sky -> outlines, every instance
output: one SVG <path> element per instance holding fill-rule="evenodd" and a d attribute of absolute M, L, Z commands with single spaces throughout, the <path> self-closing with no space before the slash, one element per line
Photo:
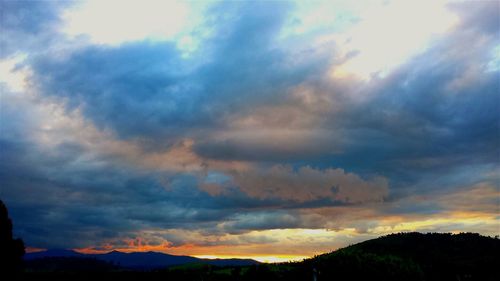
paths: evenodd
<path fill-rule="evenodd" d="M 269 262 L 300 259 L 394 232 L 475 232 L 491 236 L 500 234 L 500 4 L 496 1 L 181 1 L 21 1 L 1 0 L 0 56 L 0 197 L 8 207 L 16 236 L 21 237 L 29 249 L 67 248 L 89 253 L 112 251 L 153 251 L 201 257 L 247 257 Z"/>

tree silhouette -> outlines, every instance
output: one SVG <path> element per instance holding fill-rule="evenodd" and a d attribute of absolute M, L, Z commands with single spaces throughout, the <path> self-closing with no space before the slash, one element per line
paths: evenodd
<path fill-rule="evenodd" d="M 13 239 L 12 230 L 12 222 L 8 215 L 8 211 L 5 205 L 1 199 L 0 201 L 0 275 L 20 271 L 22 267 L 22 258 L 25 252 L 23 240 L 19 239 Z"/>

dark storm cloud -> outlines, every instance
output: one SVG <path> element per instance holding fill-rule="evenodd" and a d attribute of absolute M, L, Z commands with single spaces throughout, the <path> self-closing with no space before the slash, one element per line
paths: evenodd
<path fill-rule="evenodd" d="M 492 24 L 486 24 L 498 17 L 498 12 L 476 13 L 465 18 L 463 22 L 447 35 L 436 42 L 432 47 L 422 54 L 417 56 L 386 78 L 372 82 L 375 86 L 367 90 L 367 102 L 353 107 L 343 116 L 341 126 L 350 140 L 345 149 L 334 161 L 340 166 L 364 169 L 376 168 L 388 175 L 413 173 L 413 179 L 422 178 L 425 172 L 440 173 L 465 165 L 493 164 L 498 160 L 500 132 L 499 116 L 500 108 L 498 70 L 491 70 L 488 66 L 493 59 L 492 52 L 499 42 L 496 35 L 500 30 L 500 26 L 496 25 L 494 31 Z M 355 161 L 359 157 L 364 157 L 362 162 Z"/>
<path fill-rule="evenodd" d="M 150 42 L 128 43 L 117 47 L 91 46 L 75 52 L 68 57 L 57 60 L 44 56 L 35 60 L 33 66 L 35 73 L 33 80 L 45 94 L 68 99 L 69 110 L 79 107 L 83 108 L 84 115 L 100 127 L 113 130 L 123 139 L 138 138 L 149 144 L 168 145 L 180 137 L 192 135 L 194 131 L 201 131 L 226 125 L 227 118 L 241 110 L 248 110 L 248 106 L 279 99 L 290 85 L 310 72 L 310 65 L 303 65 L 296 68 L 289 68 L 290 59 L 273 47 L 273 41 L 285 17 L 287 8 L 283 3 L 263 4 L 234 3 L 213 8 L 207 24 L 213 24 L 214 34 L 195 58 L 205 57 L 206 63 L 200 66 L 194 59 L 182 58 L 182 51 L 176 48 L 175 44 L 167 42 Z"/>
<path fill-rule="evenodd" d="M 308 127 L 303 127 L 302 134 L 309 134 L 304 145 L 290 145 L 289 139 L 297 139 L 298 135 L 287 133 L 281 139 L 254 129 L 251 134 L 234 134 L 202 142 L 196 146 L 196 151 L 202 155 L 219 159 L 245 159 L 253 161 L 286 161 L 290 163 L 310 163 L 322 167 L 343 167 L 349 170 L 365 173 L 380 173 L 393 176 L 404 176 L 407 172 L 416 173 L 415 177 L 420 177 L 419 173 L 430 172 L 467 164 L 477 164 L 493 163 L 498 157 L 499 123 L 498 69 L 493 68 L 495 57 L 494 49 L 498 46 L 499 16 L 496 2 L 455 4 L 450 8 L 460 16 L 460 22 L 449 33 L 433 41 L 427 50 L 411 59 L 386 77 L 373 79 L 356 87 L 345 86 L 346 81 L 331 81 L 327 79 L 315 79 L 312 87 L 316 94 L 328 93 L 323 105 L 331 104 L 328 112 L 320 111 L 311 114 L 305 104 L 292 100 L 283 100 L 293 105 L 286 112 L 289 120 L 274 128 L 275 132 L 288 125 L 292 130 L 296 111 L 300 111 L 302 119 L 312 118 L 320 121 Z M 281 107 L 271 107 L 275 116 L 280 114 Z M 257 110 L 253 120 L 266 113 Z M 360 95 L 360 99 L 350 98 L 349 95 Z M 273 119 L 268 117 L 265 122 L 272 123 Z M 311 82 L 304 77 L 303 82 Z"/>
<path fill-rule="evenodd" d="M 229 214 L 210 203 L 212 197 L 200 191 L 184 178 L 182 189 L 178 188 L 167 190 L 161 183 L 162 175 L 142 173 L 128 169 L 121 169 L 115 165 L 88 168 L 72 164 L 72 159 L 57 158 L 41 151 L 27 150 L 2 140 L 1 147 L 3 160 L 1 165 L 2 199 L 6 201 L 16 222 L 16 231 L 28 244 L 43 247 L 84 247 L 100 243 L 103 238 L 103 230 L 133 236 L 135 232 L 145 228 L 199 228 L 205 223 L 223 220 Z M 85 157 L 85 153 L 73 154 L 74 157 Z M 45 237 L 53 237 L 48 242 Z"/>
<path fill-rule="evenodd" d="M 459 23 L 448 33 L 433 41 L 425 51 L 412 58 L 386 77 L 382 78 L 375 77 L 368 82 L 360 82 L 361 86 L 348 88 L 343 81 L 314 80 L 313 89 L 317 95 L 328 91 L 327 98 L 322 104 L 330 103 L 341 108 L 337 111 L 333 105 L 325 114 L 318 105 L 317 122 L 301 132 L 318 129 L 310 135 L 305 145 L 289 146 L 289 139 L 298 137 L 290 134 L 276 140 L 270 135 L 259 137 L 259 130 L 252 130 L 251 134 L 242 134 L 203 142 L 195 148 L 201 155 L 222 159 L 245 159 L 255 161 L 286 161 L 298 166 L 308 164 L 318 167 L 340 167 L 363 174 L 382 174 L 390 177 L 394 186 L 409 186 L 424 178 L 434 178 L 438 175 L 455 174 L 466 166 L 490 165 L 498 161 L 500 132 L 498 120 L 500 109 L 498 70 L 491 66 L 495 60 L 495 50 L 499 42 L 497 36 L 499 31 L 497 2 L 453 4 L 451 8 L 461 17 Z M 304 118 L 313 118 L 304 104 L 297 102 L 292 107 L 301 111 Z M 268 124 L 275 121 L 263 112 L 257 111 L 252 120 L 258 119 L 260 113 Z M 274 117 L 280 114 L 281 107 L 270 107 Z M 286 110 L 289 120 L 295 117 L 295 110 Z M 274 130 L 279 131 L 282 127 L 276 126 Z M 350 94 L 361 98 L 349 98 Z M 281 126 L 293 124 L 284 122 Z M 267 141 L 251 141 L 255 139 Z"/>
<path fill-rule="evenodd" d="M 1 126 L 0 149 L 2 160 L 0 164 L 0 196 L 8 206 L 15 224 L 15 231 L 29 245 L 35 245 L 39 247 L 85 247 L 98 244 L 114 233 L 114 237 L 135 238 L 136 232 L 146 228 L 199 228 L 206 224 L 222 220 L 229 215 L 207 194 L 199 190 L 196 185 L 197 180 L 195 176 L 170 174 L 146 171 L 122 164 L 105 155 L 97 155 L 76 140 L 52 144 L 42 144 L 37 142 L 37 127 L 48 121 L 38 114 L 37 104 L 4 103 L 0 115 L 0 120 L 10 120 L 10 126 Z M 174 183 L 167 188 L 164 183 L 165 178 Z M 2 94 L 2 101 L 8 100 L 8 92 Z"/>
<path fill-rule="evenodd" d="M 92 46 L 72 54 L 70 59 L 58 61 L 48 61 L 44 59 L 35 63 L 35 70 L 40 73 L 50 73 L 50 75 L 41 75 L 36 77 L 37 81 L 42 87 L 45 93 L 68 99 L 69 110 L 82 106 L 85 116 L 103 129 L 110 128 L 123 137 L 135 136 L 146 137 L 152 139 L 163 137 L 170 133 L 176 134 L 186 126 L 194 126 L 203 120 L 199 117 L 204 113 L 198 111 L 196 104 L 200 93 L 194 81 L 189 81 L 181 68 L 186 68 L 181 59 L 178 52 L 172 43 L 156 43 L 142 42 L 129 44 L 117 48 L 98 46 Z"/>

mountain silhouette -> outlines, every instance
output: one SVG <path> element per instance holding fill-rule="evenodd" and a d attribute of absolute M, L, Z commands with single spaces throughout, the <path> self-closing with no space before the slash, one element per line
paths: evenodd
<path fill-rule="evenodd" d="M 27 261 L 31 261 L 36 259 L 51 258 L 76 258 L 91 258 L 111 263 L 123 268 L 141 270 L 148 270 L 164 268 L 171 266 L 188 264 L 193 263 L 199 263 L 220 266 L 244 266 L 257 264 L 260 262 L 250 259 L 202 259 L 189 256 L 179 256 L 156 252 L 138 252 L 126 253 L 117 251 L 113 251 L 102 254 L 84 254 L 72 250 L 58 249 L 52 249 L 44 251 L 31 253 L 27 253 L 24 258 Z"/>
<path fill-rule="evenodd" d="M 31 260 L 41 258 L 62 257 L 85 257 L 85 254 L 80 253 L 72 250 L 62 249 L 50 249 L 48 250 L 36 252 L 26 253 L 24 257 L 24 260 Z"/>

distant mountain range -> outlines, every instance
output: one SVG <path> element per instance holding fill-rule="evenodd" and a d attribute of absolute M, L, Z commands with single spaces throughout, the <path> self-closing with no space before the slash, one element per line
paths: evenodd
<path fill-rule="evenodd" d="M 126 253 L 117 251 L 101 254 L 84 254 L 72 250 L 58 249 L 45 250 L 45 251 L 29 253 L 25 254 L 24 259 L 25 261 L 30 262 L 42 259 L 55 258 L 89 258 L 110 263 L 123 268 L 139 270 L 146 270 L 166 268 L 172 266 L 196 263 L 218 266 L 246 266 L 259 264 L 259 262 L 251 259 L 204 259 L 188 256 L 181 256 L 173 255 L 157 252 L 138 252 Z"/>

